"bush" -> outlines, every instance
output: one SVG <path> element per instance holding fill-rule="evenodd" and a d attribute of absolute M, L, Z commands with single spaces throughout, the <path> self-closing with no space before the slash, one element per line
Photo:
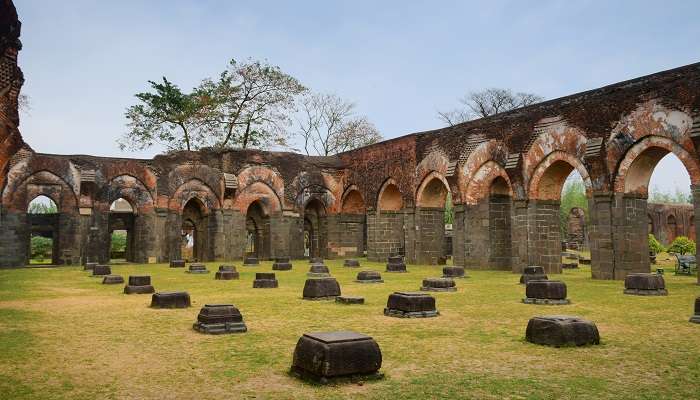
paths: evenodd
<path fill-rule="evenodd" d="M 648 235 L 649 250 L 656 254 L 666 251 L 663 245 L 657 240 L 653 234 L 648 234 Z"/>
<path fill-rule="evenodd" d="M 682 255 L 690 253 L 691 254 L 696 254 L 696 243 L 687 237 L 683 236 L 677 236 L 667 250 L 670 254 L 670 252 L 677 253 Z"/>
<path fill-rule="evenodd" d="M 40 236 L 32 236 L 30 244 L 31 246 L 31 258 L 37 260 L 45 260 L 50 258 L 52 254 L 53 241 L 51 238 L 47 238 Z"/>

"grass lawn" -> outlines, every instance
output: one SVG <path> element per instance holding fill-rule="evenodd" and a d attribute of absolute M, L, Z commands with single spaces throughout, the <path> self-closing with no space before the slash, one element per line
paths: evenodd
<path fill-rule="evenodd" d="M 507 272 L 469 271 L 470 278 L 459 280 L 457 293 L 436 293 L 439 318 L 403 319 L 385 317 L 382 311 L 389 293 L 398 290 L 418 290 L 422 278 L 439 275 L 440 267 L 409 266 L 409 274 L 382 274 L 385 284 L 363 285 L 352 282 L 359 269 L 342 268 L 342 261 L 327 261 L 344 294 L 365 296 L 365 306 L 300 300 L 309 263 L 295 260 L 293 271 L 277 273 L 280 289 L 251 289 L 254 272 L 270 271 L 270 261 L 255 267 L 238 267 L 242 278 L 237 281 L 214 281 L 213 273 L 219 263 L 207 263 L 212 274 L 196 275 L 162 265 L 114 265 L 114 274 L 150 274 L 157 291 L 187 290 L 194 304 L 190 309 L 170 310 L 149 309 L 151 295 L 124 295 L 122 285 L 106 286 L 77 267 L 0 270 L 0 399 L 243 399 L 247 398 L 320 399 L 370 398 L 377 399 L 484 398 L 543 399 L 692 399 L 700 397 L 700 325 L 688 323 L 694 300 L 700 293 L 695 277 L 665 275 L 669 294 L 666 298 L 623 295 L 621 281 L 591 281 L 588 267 L 549 277 L 566 281 L 572 305 L 563 306 L 523 305 L 524 286 L 518 285 L 518 276 Z M 301 382 L 287 374 L 296 341 L 304 332 L 351 329 L 373 336 L 382 349 L 384 380 L 321 386 Z M 602 345 L 582 348 L 550 348 L 526 343 L 523 336 L 529 317 L 545 314 L 570 314 L 593 320 L 601 333 Z M 200 307 L 206 303 L 232 303 L 240 308 L 249 331 L 244 334 L 214 336 L 200 334 L 191 329 Z M 384 271 L 384 265 L 362 261 L 363 267 Z"/>

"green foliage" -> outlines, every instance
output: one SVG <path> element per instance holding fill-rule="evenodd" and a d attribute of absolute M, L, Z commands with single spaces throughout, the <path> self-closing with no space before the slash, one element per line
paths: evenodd
<path fill-rule="evenodd" d="M 560 227 L 562 235 L 566 235 L 568 230 L 568 218 L 571 209 L 577 207 L 583 209 L 587 219 L 588 213 L 588 203 L 585 191 L 585 187 L 582 180 L 578 179 L 579 180 L 567 180 L 562 191 L 562 194 L 560 206 Z"/>
<path fill-rule="evenodd" d="M 696 254 L 696 243 L 687 237 L 685 236 L 677 236 L 668 248 L 667 250 L 670 254 L 671 252 L 676 253 L 683 255 L 686 254 Z"/>
<path fill-rule="evenodd" d="M 28 212 L 30 214 L 51 214 L 59 212 L 56 205 L 53 201 L 45 202 L 37 201 L 33 201 L 29 203 Z"/>
<path fill-rule="evenodd" d="M 111 238 L 111 245 L 110 252 L 124 252 L 126 249 L 127 233 L 122 231 L 113 231 Z"/>
<path fill-rule="evenodd" d="M 444 223 L 447 224 L 453 224 L 454 218 L 454 210 L 452 202 L 451 196 L 449 193 L 446 198 L 444 214 Z"/>
<path fill-rule="evenodd" d="M 688 204 L 692 204 L 692 195 L 688 192 L 683 191 L 677 187 L 675 188 L 673 194 L 669 191 L 662 191 L 657 187 L 653 187 L 650 191 L 648 199 L 649 203 L 671 203 Z"/>
<path fill-rule="evenodd" d="M 648 234 L 648 239 L 649 249 L 652 251 L 656 254 L 666 251 L 663 245 L 657 240 L 653 234 Z"/>
<path fill-rule="evenodd" d="M 184 93 L 180 88 L 163 77 L 161 83 L 149 81 L 152 91 L 138 93 L 134 96 L 142 103 L 128 107 L 125 115 L 129 122 L 127 124 L 129 130 L 118 143 L 121 149 L 143 150 L 156 144 L 160 144 L 170 150 L 190 150 L 197 147 L 201 136 L 197 132 L 201 130 L 205 109 L 208 105 L 199 92 Z"/>
<path fill-rule="evenodd" d="M 30 254 L 32 259 L 39 260 L 46 260 L 51 258 L 53 246 L 53 239 L 40 236 L 32 236 L 30 240 Z"/>

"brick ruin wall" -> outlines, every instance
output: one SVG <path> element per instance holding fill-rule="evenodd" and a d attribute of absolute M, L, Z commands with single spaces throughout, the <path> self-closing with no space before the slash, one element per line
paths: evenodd
<path fill-rule="evenodd" d="M 630 272 L 649 271 L 646 236 L 650 214 L 660 230 L 670 214 L 646 203 L 648 178 L 660 157 L 672 151 L 684 164 L 691 178 L 694 206 L 675 214 L 676 230 L 697 238 L 696 208 L 700 205 L 700 63 L 678 68 L 438 130 L 416 133 L 329 157 L 310 157 L 291 153 L 248 150 L 173 152 L 145 160 L 36 153 L 23 143 L 18 131 L 17 98 L 22 79 L 17 63 L 19 24 L 14 13 L 15 28 L 2 29 L 3 70 L 0 81 L 0 158 L 2 195 L 0 205 L 0 266 L 17 267 L 27 264 L 30 235 L 48 228 L 55 242 L 54 263 L 63 264 L 109 261 L 110 233 L 119 222 L 109 206 L 120 197 L 127 200 L 134 210 L 128 218 L 131 238 L 130 262 L 165 262 L 182 256 L 183 227 L 192 232 L 197 260 L 236 260 L 251 252 L 264 259 L 280 256 L 303 257 L 311 252 L 329 258 L 366 256 L 383 262 L 388 255 L 403 254 L 410 263 L 436 264 L 446 251 L 443 209 L 446 196 L 450 196 L 455 208 L 451 247 L 455 263 L 474 268 L 503 269 L 518 273 L 525 265 L 542 265 L 551 273 L 561 272 L 559 198 L 566 177 L 575 169 L 582 176 L 590 203 L 587 230 L 594 279 L 620 279 Z M 49 196 L 60 210 L 55 220 L 40 221 L 27 213 L 29 202 L 39 195 Z"/>

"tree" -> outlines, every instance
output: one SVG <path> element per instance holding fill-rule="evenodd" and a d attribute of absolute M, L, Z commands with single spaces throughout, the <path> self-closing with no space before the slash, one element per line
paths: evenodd
<path fill-rule="evenodd" d="M 664 191 L 655 186 L 654 186 L 649 194 L 648 201 L 652 203 L 675 203 L 684 204 L 682 203 L 692 204 L 692 195 L 688 192 L 683 191 L 679 187 L 675 187 L 673 194 L 669 191 Z"/>
<path fill-rule="evenodd" d="M 438 118 L 448 125 L 451 126 L 471 120 L 486 117 L 514 109 L 541 102 L 544 98 L 535 94 L 521 92 L 513 93 L 510 89 L 491 88 L 478 92 L 471 92 L 467 95 L 459 100 L 461 106 L 456 109 L 448 111 L 438 111 Z"/>
<path fill-rule="evenodd" d="M 585 191 L 585 187 L 583 181 L 579 179 L 580 180 L 569 180 L 565 183 L 560 204 L 560 229 L 562 234 L 565 235 L 568 230 L 568 217 L 571 209 L 575 207 L 583 209 L 587 217 L 588 203 Z"/>
<path fill-rule="evenodd" d="M 650 233 L 649 235 L 648 233 L 648 239 L 649 249 L 655 254 L 657 254 L 665 251 L 665 249 L 663 245 L 656 239 L 654 235 Z"/>
<path fill-rule="evenodd" d="M 113 231 L 111 238 L 111 248 L 110 250 L 112 253 L 117 252 L 124 252 L 126 249 L 127 233 L 123 231 Z"/>
<path fill-rule="evenodd" d="M 30 251 L 32 259 L 40 260 L 44 260 L 50 257 L 52 253 L 53 243 L 53 239 L 40 236 L 32 236 L 30 240 Z"/>
<path fill-rule="evenodd" d="M 685 236 L 677 236 L 668 248 L 667 251 L 670 253 L 677 253 L 682 255 L 687 254 L 696 254 L 696 243 L 687 237 Z"/>
<path fill-rule="evenodd" d="M 355 104 L 332 94 L 311 94 L 302 98 L 300 116 L 298 120 L 300 135 L 304 142 L 304 149 L 307 155 L 315 154 L 325 156 L 339 153 L 378 142 L 382 138 L 376 127 L 363 116 L 354 115 Z"/>
<path fill-rule="evenodd" d="M 59 213 L 56 205 L 53 201 L 45 202 L 37 201 L 33 201 L 29 203 L 28 212 L 30 214 L 50 214 Z"/>
<path fill-rule="evenodd" d="M 125 113 L 129 130 L 118 143 L 121 149 L 143 150 L 158 144 L 169 150 L 191 150 L 200 146 L 203 138 L 201 131 L 206 108 L 211 106 L 199 92 L 185 93 L 177 86 L 163 77 L 161 82 L 148 81 L 153 92 L 142 92 L 134 95 L 141 103 L 129 107 Z"/>
<path fill-rule="evenodd" d="M 291 123 L 290 115 L 295 109 L 295 99 L 307 89 L 293 77 L 281 71 L 279 67 L 263 62 L 249 60 L 243 63 L 231 60 L 227 69 L 221 73 L 218 80 L 205 79 L 197 90 L 211 104 L 206 110 L 206 125 L 211 131 L 211 146 L 222 148 L 237 147 L 246 148 L 251 147 L 266 147 L 271 144 L 286 146 L 286 129 Z"/>

